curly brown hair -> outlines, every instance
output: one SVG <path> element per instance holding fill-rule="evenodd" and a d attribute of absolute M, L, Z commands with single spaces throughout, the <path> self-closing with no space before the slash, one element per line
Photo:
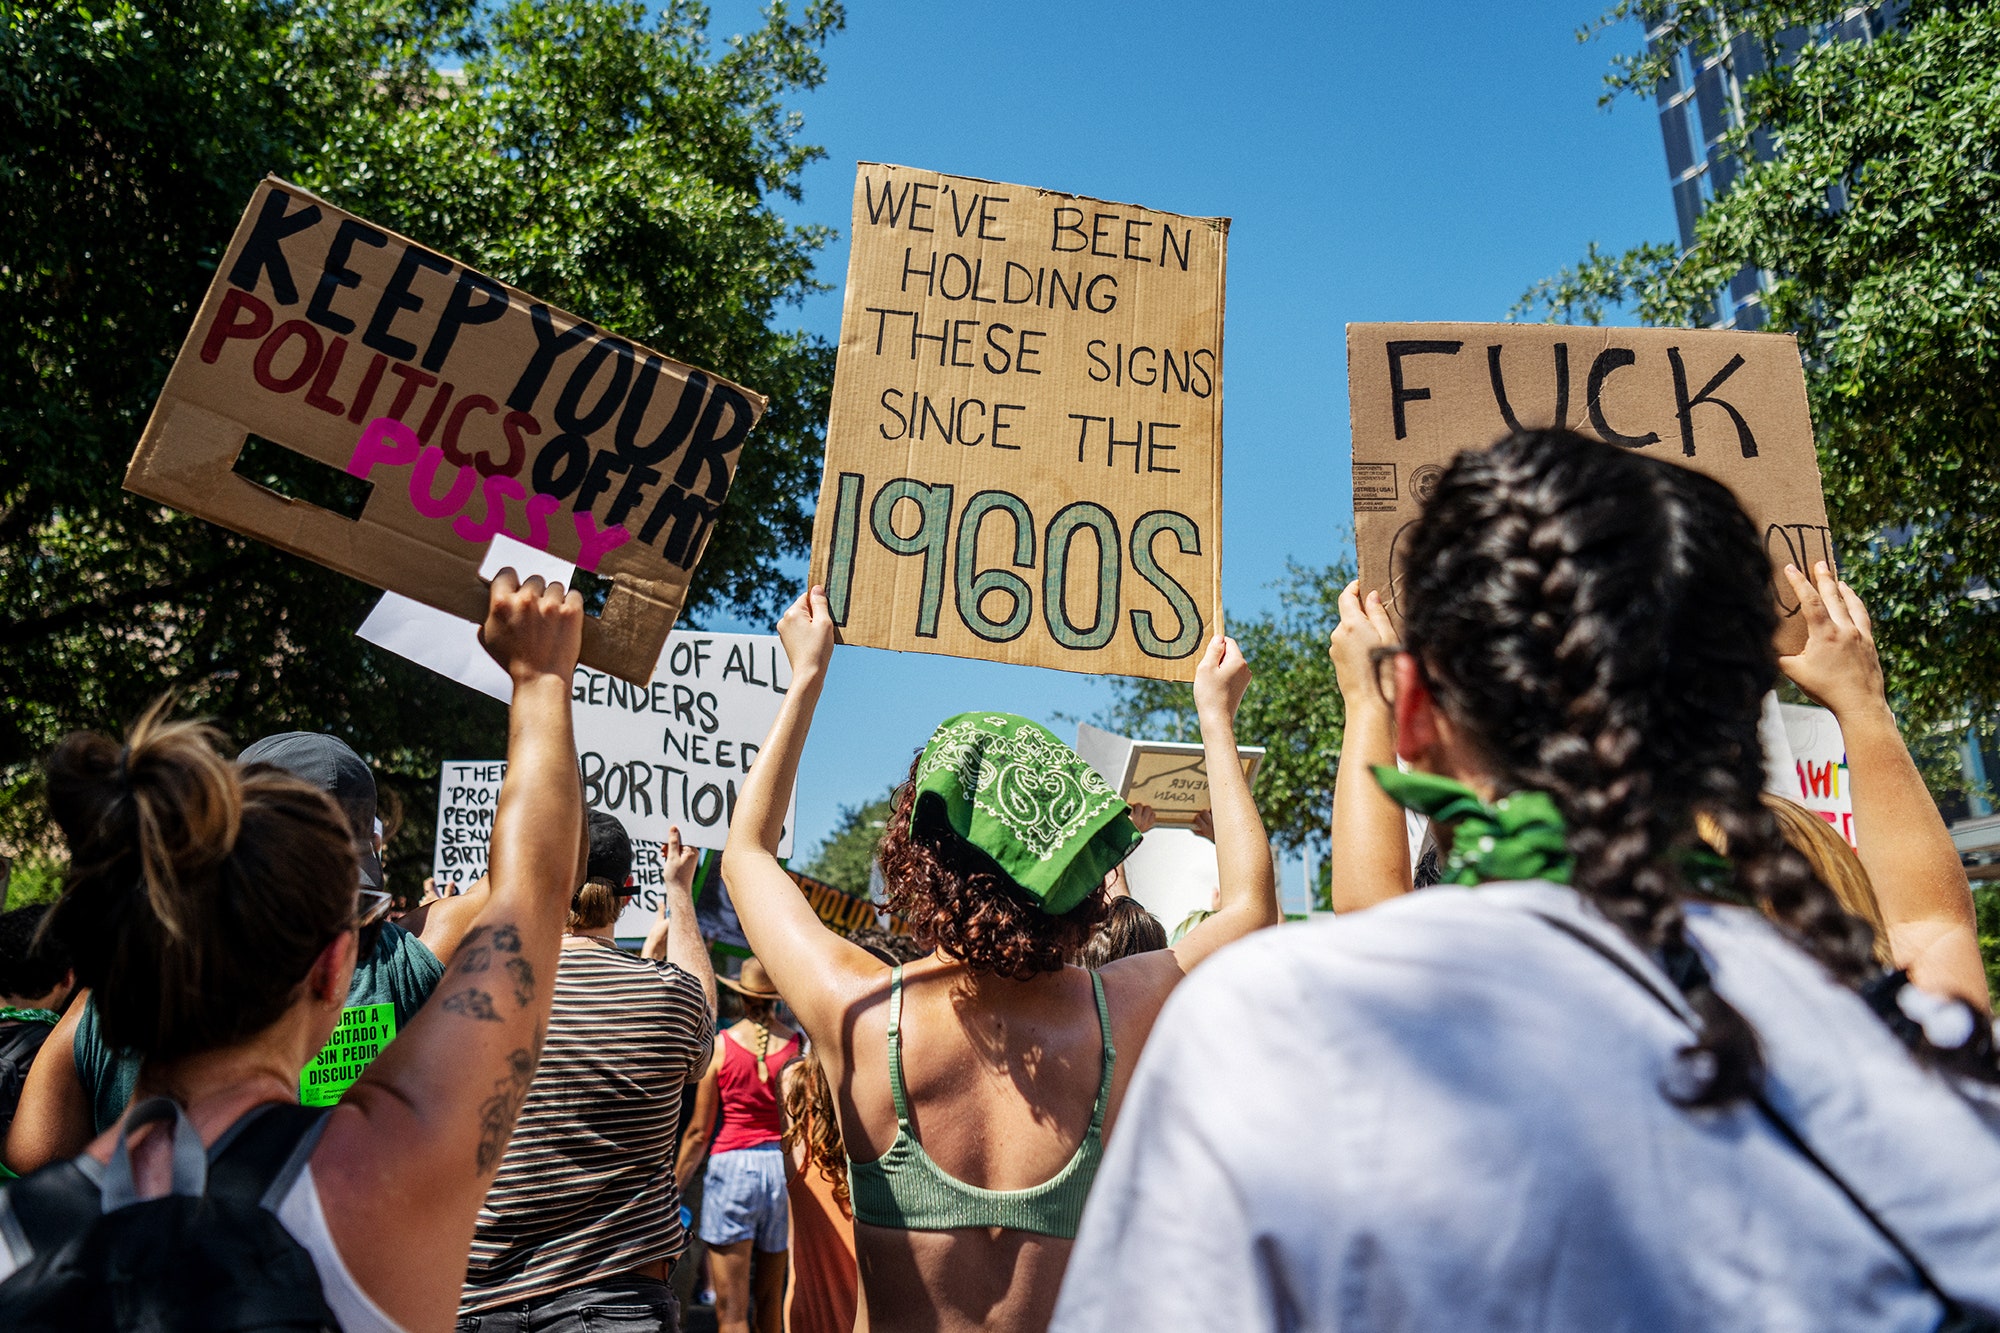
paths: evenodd
<path fill-rule="evenodd" d="M 1109 911 L 1101 884 L 1064 915 L 1050 915 L 986 854 L 935 820 L 913 829 L 918 755 L 913 761 L 909 780 L 899 788 L 877 855 L 886 884 L 886 904 L 906 921 L 918 941 L 966 964 L 971 970 L 1024 981 L 1059 969 L 1080 952 Z"/>

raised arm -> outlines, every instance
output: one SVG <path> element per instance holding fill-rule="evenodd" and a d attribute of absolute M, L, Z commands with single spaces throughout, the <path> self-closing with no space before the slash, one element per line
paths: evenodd
<path fill-rule="evenodd" d="M 490 890 L 489 878 L 482 876 L 460 893 L 436 899 L 419 908 L 406 919 L 406 927 L 420 939 L 444 965 L 448 966 L 487 903 Z"/>
<path fill-rule="evenodd" d="M 824 1050 L 839 1050 L 847 1004 L 884 975 L 885 965 L 864 950 L 827 928 L 778 860 L 776 850 L 782 835 L 787 803 L 835 643 L 835 629 L 823 588 L 814 586 L 785 612 L 777 627 L 792 667 L 792 682 L 764 746 L 757 756 L 737 805 L 723 859 L 723 872 L 746 939 L 807 1031 Z"/>
<path fill-rule="evenodd" d="M 1170 949 L 1183 974 L 1219 948 L 1281 919 L 1270 843 L 1241 764 L 1234 734 L 1234 719 L 1252 675 L 1236 641 L 1219 636 L 1212 641 L 1197 668 L 1194 695 L 1205 755 L 1218 864 L 1219 891 L 1216 910 Z"/>
<path fill-rule="evenodd" d="M 568 903 L 583 874 L 582 801 L 571 722 L 570 691 L 583 622 L 580 597 L 531 577 L 524 587 L 505 569 L 493 582 L 482 642 L 513 681 L 506 774 L 490 843 L 490 895 L 429 1003 L 370 1067 L 334 1111 L 311 1162 L 330 1231 L 348 1267 L 391 1319 L 408 1328 L 448 1328 L 455 1313 L 476 1215 L 501 1159 L 536 1068 L 546 1027 Z"/>
<path fill-rule="evenodd" d="M 1985 1011 L 1990 1004 L 1968 879 L 1949 832 L 1904 743 L 1888 702 L 1869 617 L 1859 597 L 1821 561 L 1811 580 L 1791 565 L 1784 572 L 1805 610 L 1809 640 L 1801 653 L 1779 659 L 1786 676 L 1835 714 L 1846 747 L 1857 851 L 1880 904 L 1893 960 L 1925 989 L 1962 996 Z"/>
<path fill-rule="evenodd" d="M 712 1016 L 717 1006 L 717 986 L 710 953 L 696 925 L 691 890 L 700 858 L 699 850 L 682 845 L 679 826 L 670 826 L 668 839 L 661 853 L 664 876 L 664 888 L 659 918 L 649 932 L 641 956 L 666 959 L 691 975 L 700 983 Z"/>
<path fill-rule="evenodd" d="M 1394 631 L 1378 593 L 1371 591 L 1362 598 L 1357 580 L 1344 588 L 1339 600 L 1341 619 L 1331 636 L 1329 651 L 1343 701 L 1345 724 L 1333 799 L 1329 856 L 1332 904 L 1336 911 L 1356 911 L 1412 890 L 1405 812 L 1372 780 L 1371 767 L 1395 765 L 1394 711 L 1375 683 L 1374 649 L 1394 643 Z"/>

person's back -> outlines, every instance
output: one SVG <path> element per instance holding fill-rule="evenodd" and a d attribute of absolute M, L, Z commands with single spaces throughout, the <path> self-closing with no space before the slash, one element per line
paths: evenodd
<path fill-rule="evenodd" d="M 536 1080 L 520 1112 L 513 1139 L 480 1214 L 461 1304 L 461 1317 L 647 1266 L 680 1252 L 686 1244 L 671 1161 L 682 1088 L 706 1066 L 714 1027 L 699 982 L 677 966 L 627 955 L 610 945 L 565 946 L 557 973 L 553 1010 Z"/>
<path fill-rule="evenodd" d="M 582 820 L 568 692 L 581 637 L 581 597 L 503 569 L 494 579 L 481 640 L 513 680 L 507 774 L 493 827 L 493 893 L 432 1003 L 331 1107 L 299 1107 L 299 1076 L 339 1024 L 355 964 L 390 906 L 387 895 L 366 887 L 354 829 L 325 790 L 266 764 L 231 765 L 213 728 L 163 720 L 164 700 L 120 742 L 84 733 L 68 738 L 49 760 L 50 807 L 71 848 L 71 867 L 51 925 L 98 1001 L 106 1042 L 144 1055 L 135 1105 L 81 1154 L 0 1189 L 0 1326 L 25 1329 L 340 1327 L 350 1333 L 444 1327 L 455 1310 L 473 1223 L 535 1071 L 557 958 L 564 903 L 578 878 Z"/>
<path fill-rule="evenodd" d="M 1123 1090 L 1165 996 L 1206 955 L 1278 918 L 1269 847 L 1236 755 L 1233 720 L 1250 676 L 1236 644 L 1218 637 L 1202 653 L 1193 688 L 1213 786 L 1221 894 L 1219 910 L 1173 949 L 1131 955 L 1092 973 L 1071 965 L 1106 912 L 1104 881 L 1140 837 L 1116 792 L 1047 729 L 1019 716 L 975 711 L 945 720 L 915 762 L 877 848 L 889 905 L 936 954 L 898 970 L 825 930 L 776 860 L 784 803 L 835 637 L 824 590 L 810 589 L 778 625 L 794 670 L 792 687 L 738 806 L 723 869 L 746 934 L 804 1025 L 830 1081 L 848 1157 L 865 1328 L 1030 1330 L 1045 1327 Z"/>
<path fill-rule="evenodd" d="M 629 956 L 615 945 L 615 924 L 631 896 L 632 843 L 615 816 L 590 810 L 586 878 L 572 896 L 540 1062 L 504 1156 L 478 1215 L 459 1311 L 459 1328 L 589 1328 L 613 1311 L 649 1311 L 658 1326 L 672 1327 L 673 1297 L 665 1282 L 668 1265 L 687 1245 L 672 1157 L 683 1089 L 707 1066 L 714 1034 L 714 982 L 688 896 L 697 855 L 681 845 L 676 827 L 660 852 L 670 937 L 650 939 L 646 956 Z M 661 946 L 675 961 L 657 960 L 652 948 Z M 467 965 L 485 964 L 475 951 Z"/>
<path fill-rule="evenodd" d="M 1873 960 L 1870 935 L 1786 842 L 1762 797 L 1761 700 L 1777 676 L 1776 613 L 1763 537 L 1719 483 L 1668 462 L 1560 431 L 1537 431 L 1452 461 L 1408 537 L 1398 596 L 1403 641 L 1374 659 L 1392 670 L 1397 767 L 1373 769 L 1379 790 L 1438 829 L 1441 887 L 1243 946 L 1167 1005 L 1085 1220 L 1054 1324 L 1066 1333 L 1152 1325 L 1343 1330 L 1937 1328 L 1960 1307 L 2000 1319 L 2000 1081 L 1989 1024 L 1967 1004 L 1896 987 Z M 1723 832 L 1728 859 L 1702 844 L 1698 814 Z"/>
<path fill-rule="evenodd" d="M 1661 1333 L 1797 1328 L 1935 1328 L 1939 1309 L 1884 1237 L 1750 1102 L 1691 1115 L 1670 1099 L 1690 1029 L 1615 964 L 1562 928 L 1578 929 L 1644 971 L 1646 957 L 1572 891 L 1546 882 L 1436 888 L 1336 920 L 1260 935 L 1205 966 L 1169 1003 L 1064 1291 L 1059 1328 L 1641 1329 Z M 1768 1068 L 1766 1093 L 1853 1187 L 1885 1204 L 1880 1215 L 1959 1298 L 2000 1306 L 2000 1145 L 1971 1102 L 1918 1065 L 1864 1004 L 1747 908 L 1690 908 L 1689 932 L 1713 961 L 1716 988 L 1758 1028 Z M 1272 996 L 1286 997 L 1282 1028 L 1271 1024 Z"/>
<path fill-rule="evenodd" d="M 869 1185 L 855 1183 L 855 1251 L 866 1294 L 869 1327 L 1033 1327 L 1045 1321 L 1069 1257 L 1075 1222 L 1094 1167 L 1135 1061 L 1111 1053 L 1139 1049 L 1150 1026 L 1152 981 L 1103 974 L 1113 1051 L 1106 1052 L 1090 972 L 1071 965 L 1024 982 L 975 973 L 964 964 L 935 956 L 901 968 L 900 1069 L 909 1119 L 899 1123 L 890 1067 L 888 1024 L 894 986 L 885 984 L 856 1015 L 849 1076 L 835 1091 L 849 1156 L 862 1171 L 885 1158 L 905 1132 L 936 1172 L 971 1190 L 1022 1192 L 1043 1225 L 1067 1223 L 1068 1235 L 1022 1229 L 987 1231 L 991 1218 L 966 1213 L 963 1228 L 935 1225 L 956 1220 L 948 1214 L 912 1228 L 871 1211 Z"/>

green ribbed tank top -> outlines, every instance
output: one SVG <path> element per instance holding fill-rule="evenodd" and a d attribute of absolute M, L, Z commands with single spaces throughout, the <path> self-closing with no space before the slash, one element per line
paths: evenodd
<path fill-rule="evenodd" d="M 1101 977 L 1091 972 L 1102 1043 L 1101 1076 L 1087 1132 L 1069 1162 L 1051 1179 L 1028 1189 L 1001 1191 L 971 1186 L 945 1173 L 922 1148 L 911 1124 L 902 1074 L 900 1026 L 902 967 L 894 968 L 887 1028 L 889 1069 L 898 1129 L 895 1140 L 882 1156 L 866 1163 L 847 1159 L 854 1220 L 872 1225 L 903 1230 L 945 1230 L 968 1227 L 993 1227 L 1075 1239 L 1084 1204 L 1102 1157 L 1102 1127 L 1117 1059 Z"/>

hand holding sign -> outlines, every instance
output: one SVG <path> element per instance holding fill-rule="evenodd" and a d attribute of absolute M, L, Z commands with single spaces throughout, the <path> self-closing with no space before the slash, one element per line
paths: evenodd
<path fill-rule="evenodd" d="M 778 635 L 785 648 L 795 684 L 813 684 L 824 678 L 836 643 L 836 632 L 824 587 L 815 584 L 799 597 L 784 613 L 777 625 Z"/>
<path fill-rule="evenodd" d="M 540 676 L 555 676 L 567 684 L 575 668 L 581 643 L 583 612 L 580 594 L 565 590 L 560 583 L 546 584 L 539 576 L 531 576 L 524 586 L 511 567 L 501 570 L 492 582 L 488 615 L 480 631 L 481 642 L 517 685 Z"/>
<path fill-rule="evenodd" d="M 1239 645 L 1230 637 L 1217 635 L 1211 642 L 1197 667 L 1193 690 L 1197 713 L 1204 723 L 1216 722 L 1226 727 L 1232 726 L 1239 707 L 1251 680 L 1251 673 Z"/>
<path fill-rule="evenodd" d="M 1396 634 L 1379 593 L 1371 589 L 1363 598 L 1358 579 L 1350 582 L 1339 596 L 1340 621 L 1330 635 L 1329 657 L 1335 668 L 1338 687 L 1349 713 L 1378 703 L 1386 705 L 1386 697 L 1375 687 L 1376 649 L 1395 644 Z"/>
<path fill-rule="evenodd" d="M 1865 708 L 1887 705 L 1884 680 L 1866 606 L 1845 582 L 1837 579 L 1825 562 L 1818 562 L 1810 580 L 1795 566 L 1787 564 L 1784 573 L 1804 611 L 1808 638 L 1800 653 L 1779 658 L 1780 669 L 1803 691 L 1840 717 Z"/>

